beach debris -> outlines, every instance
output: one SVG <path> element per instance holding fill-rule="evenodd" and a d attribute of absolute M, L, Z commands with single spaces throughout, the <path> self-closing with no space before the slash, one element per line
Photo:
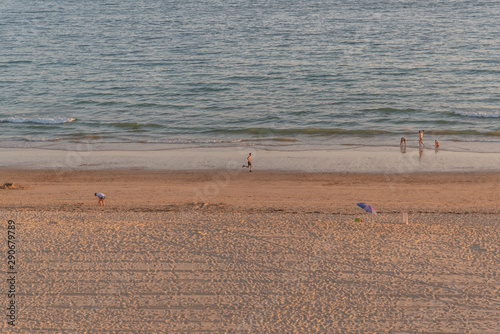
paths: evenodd
<path fill-rule="evenodd" d="M 2 189 L 8 190 L 9 189 L 23 189 L 23 187 L 10 182 L 7 182 L 5 183 L 1 186 L 0 187 Z"/>
<path fill-rule="evenodd" d="M 203 209 L 207 209 L 214 206 L 214 205 L 207 202 L 194 202 L 192 203 L 186 204 L 187 207 L 193 210 Z"/>
<path fill-rule="evenodd" d="M 369 212 L 376 214 L 377 214 L 376 210 L 370 205 L 365 203 L 357 203 L 358 206 L 364 209 Z"/>
<path fill-rule="evenodd" d="M 355 222 L 361 222 L 364 221 L 360 218 L 355 218 Z"/>

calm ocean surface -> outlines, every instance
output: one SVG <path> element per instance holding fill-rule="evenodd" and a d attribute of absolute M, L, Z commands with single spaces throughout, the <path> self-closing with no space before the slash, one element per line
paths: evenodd
<path fill-rule="evenodd" d="M 400 136 L 408 137 L 410 145 L 416 145 L 419 130 L 426 130 L 423 142 L 431 146 L 436 138 L 445 150 L 500 152 L 500 1 L 314 0 L 308 1 L 276 0 L 214 1 L 124 0 L 117 1 L 85 0 L 32 1 L 17 0 L 0 2 L 0 147 L 28 147 L 61 148 L 74 143 L 94 144 L 98 148 L 136 149 L 244 145 L 280 150 L 322 148 L 338 145 L 399 145 Z"/>

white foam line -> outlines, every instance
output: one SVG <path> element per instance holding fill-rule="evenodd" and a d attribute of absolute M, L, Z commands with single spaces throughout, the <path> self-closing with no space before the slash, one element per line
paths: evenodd
<path fill-rule="evenodd" d="M 494 113 L 476 112 L 454 112 L 455 114 L 463 116 L 472 117 L 494 118 L 496 118 L 500 117 L 500 113 Z"/>
<path fill-rule="evenodd" d="M 77 118 L 0 118 L 0 122 L 9 123 L 25 123 L 46 124 L 61 124 L 74 122 Z"/>

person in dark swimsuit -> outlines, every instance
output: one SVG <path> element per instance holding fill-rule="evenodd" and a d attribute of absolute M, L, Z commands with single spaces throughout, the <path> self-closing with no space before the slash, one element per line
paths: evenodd
<path fill-rule="evenodd" d="M 250 169 L 249 172 L 252 172 L 252 153 L 249 153 L 249 157 L 248 155 L 247 160 L 248 165 L 243 165 L 242 168 L 245 167 L 249 168 Z"/>

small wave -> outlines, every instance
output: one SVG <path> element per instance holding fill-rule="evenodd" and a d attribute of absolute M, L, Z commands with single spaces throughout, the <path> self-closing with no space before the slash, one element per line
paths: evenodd
<path fill-rule="evenodd" d="M 76 118 L 0 118 L 0 123 L 22 123 L 43 124 L 60 124 L 71 123 L 77 120 Z"/>
<path fill-rule="evenodd" d="M 298 140 L 294 138 L 282 137 L 278 137 L 276 138 L 272 138 L 270 139 L 274 141 L 289 142 L 294 142 Z"/>
<path fill-rule="evenodd" d="M 26 142 L 40 143 L 49 142 L 55 142 L 60 141 L 65 139 L 61 138 L 47 138 L 41 137 L 43 138 L 24 138 L 23 140 Z"/>
<path fill-rule="evenodd" d="M 159 124 L 151 123 L 146 123 L 128 122 L 124 122 L 120 123 L 112 123 L 109 125 L 116 127 L 125 129 L 129 129 L 136 130 L 144 128 L 163 128 L 163 125 Z"/>
<path fill-rule="evenodd" d="M 48 142 L 69 141 L 90 142 L 105 138 L 104 136 L 90 134 L 84 133 L 73 133 L 64 135 L 60 137 L 25 137 L 20 140 L 28 142 Z"/>
<path fill-rule="evenodd" d="M 284 137 L 269 137 L 264 138 L 260 138 L 244 139 L 239 140 L 242 142 L 248 142 L 263 141 L 270 142 L 268 141 L 287 142 L 296 142 L 297 140 L 296 138 Z"/>
<path fill-rule="evenodd" d="M 357 135 L 362 136 L 367 135 L 371 135 L 390 134 L 391 132 L 383 130 L 371 129 L 356 129 L 348 130 L 350 129 L 330 128 L 303 128 L 283 129 L 261 128 L 243 128 L 245 129 L 221 130 L 215 130 L 210 132 L 224 132 L 244 134 L 257 135 L 277 135 L 275 134 L 284 135 L 310 135 L 314 136 L 343 135 Z"/>
<path fill-rule="evenodd" d="M 199 87 L 197 88 L 193 88 L 189 90 L 190 92 L 194 93 L 213 92 L 220 92 L 229 91 L 230 89 L 231 88 L 221 87 Z"/>
<path fill-rule="evenodd" d="M 456 111 L 452 113 L 460 116 L 471 117 L 490 118 L 496 118 L 500 117 L 500 112 L 492 112 L 494 113 L 488 112 L 458 112 Z"/>
<path fill-rule="evenodd" d="M 407 113 L 414 112 L 417 110 L 415 109 L 410 109 L 412 108 L 405 109 L 387 108 L 376 108 L 372 109 L 365 109 L 362 111 L 368 112 L 372 112 L 391 113 Z"/>
<path fill-rule="evenodd" d="M 475 130 L 430 130 L 425 132 L 427 133 L 425 134 L 434 135 L 442 135 L 463 136 L 470 136 L 468 135 L 477 136 L 487 136 L 500 137 L 500 131 L 496 131 L 482 132 Z"/>
<path fill-rule="evenodd" d="M 129 107 L 140 108 L 145 108 L 154 107 L 158 107 L 159 105 L 155 103 L 139 103 L 137 104 L 133 104 Z"/>
<path fill-rule="evenodd" d="M 74 103 L 77 105 L 93 104 L 97 104 L 97 102 L 90 100 L 81 100 Z"/>

